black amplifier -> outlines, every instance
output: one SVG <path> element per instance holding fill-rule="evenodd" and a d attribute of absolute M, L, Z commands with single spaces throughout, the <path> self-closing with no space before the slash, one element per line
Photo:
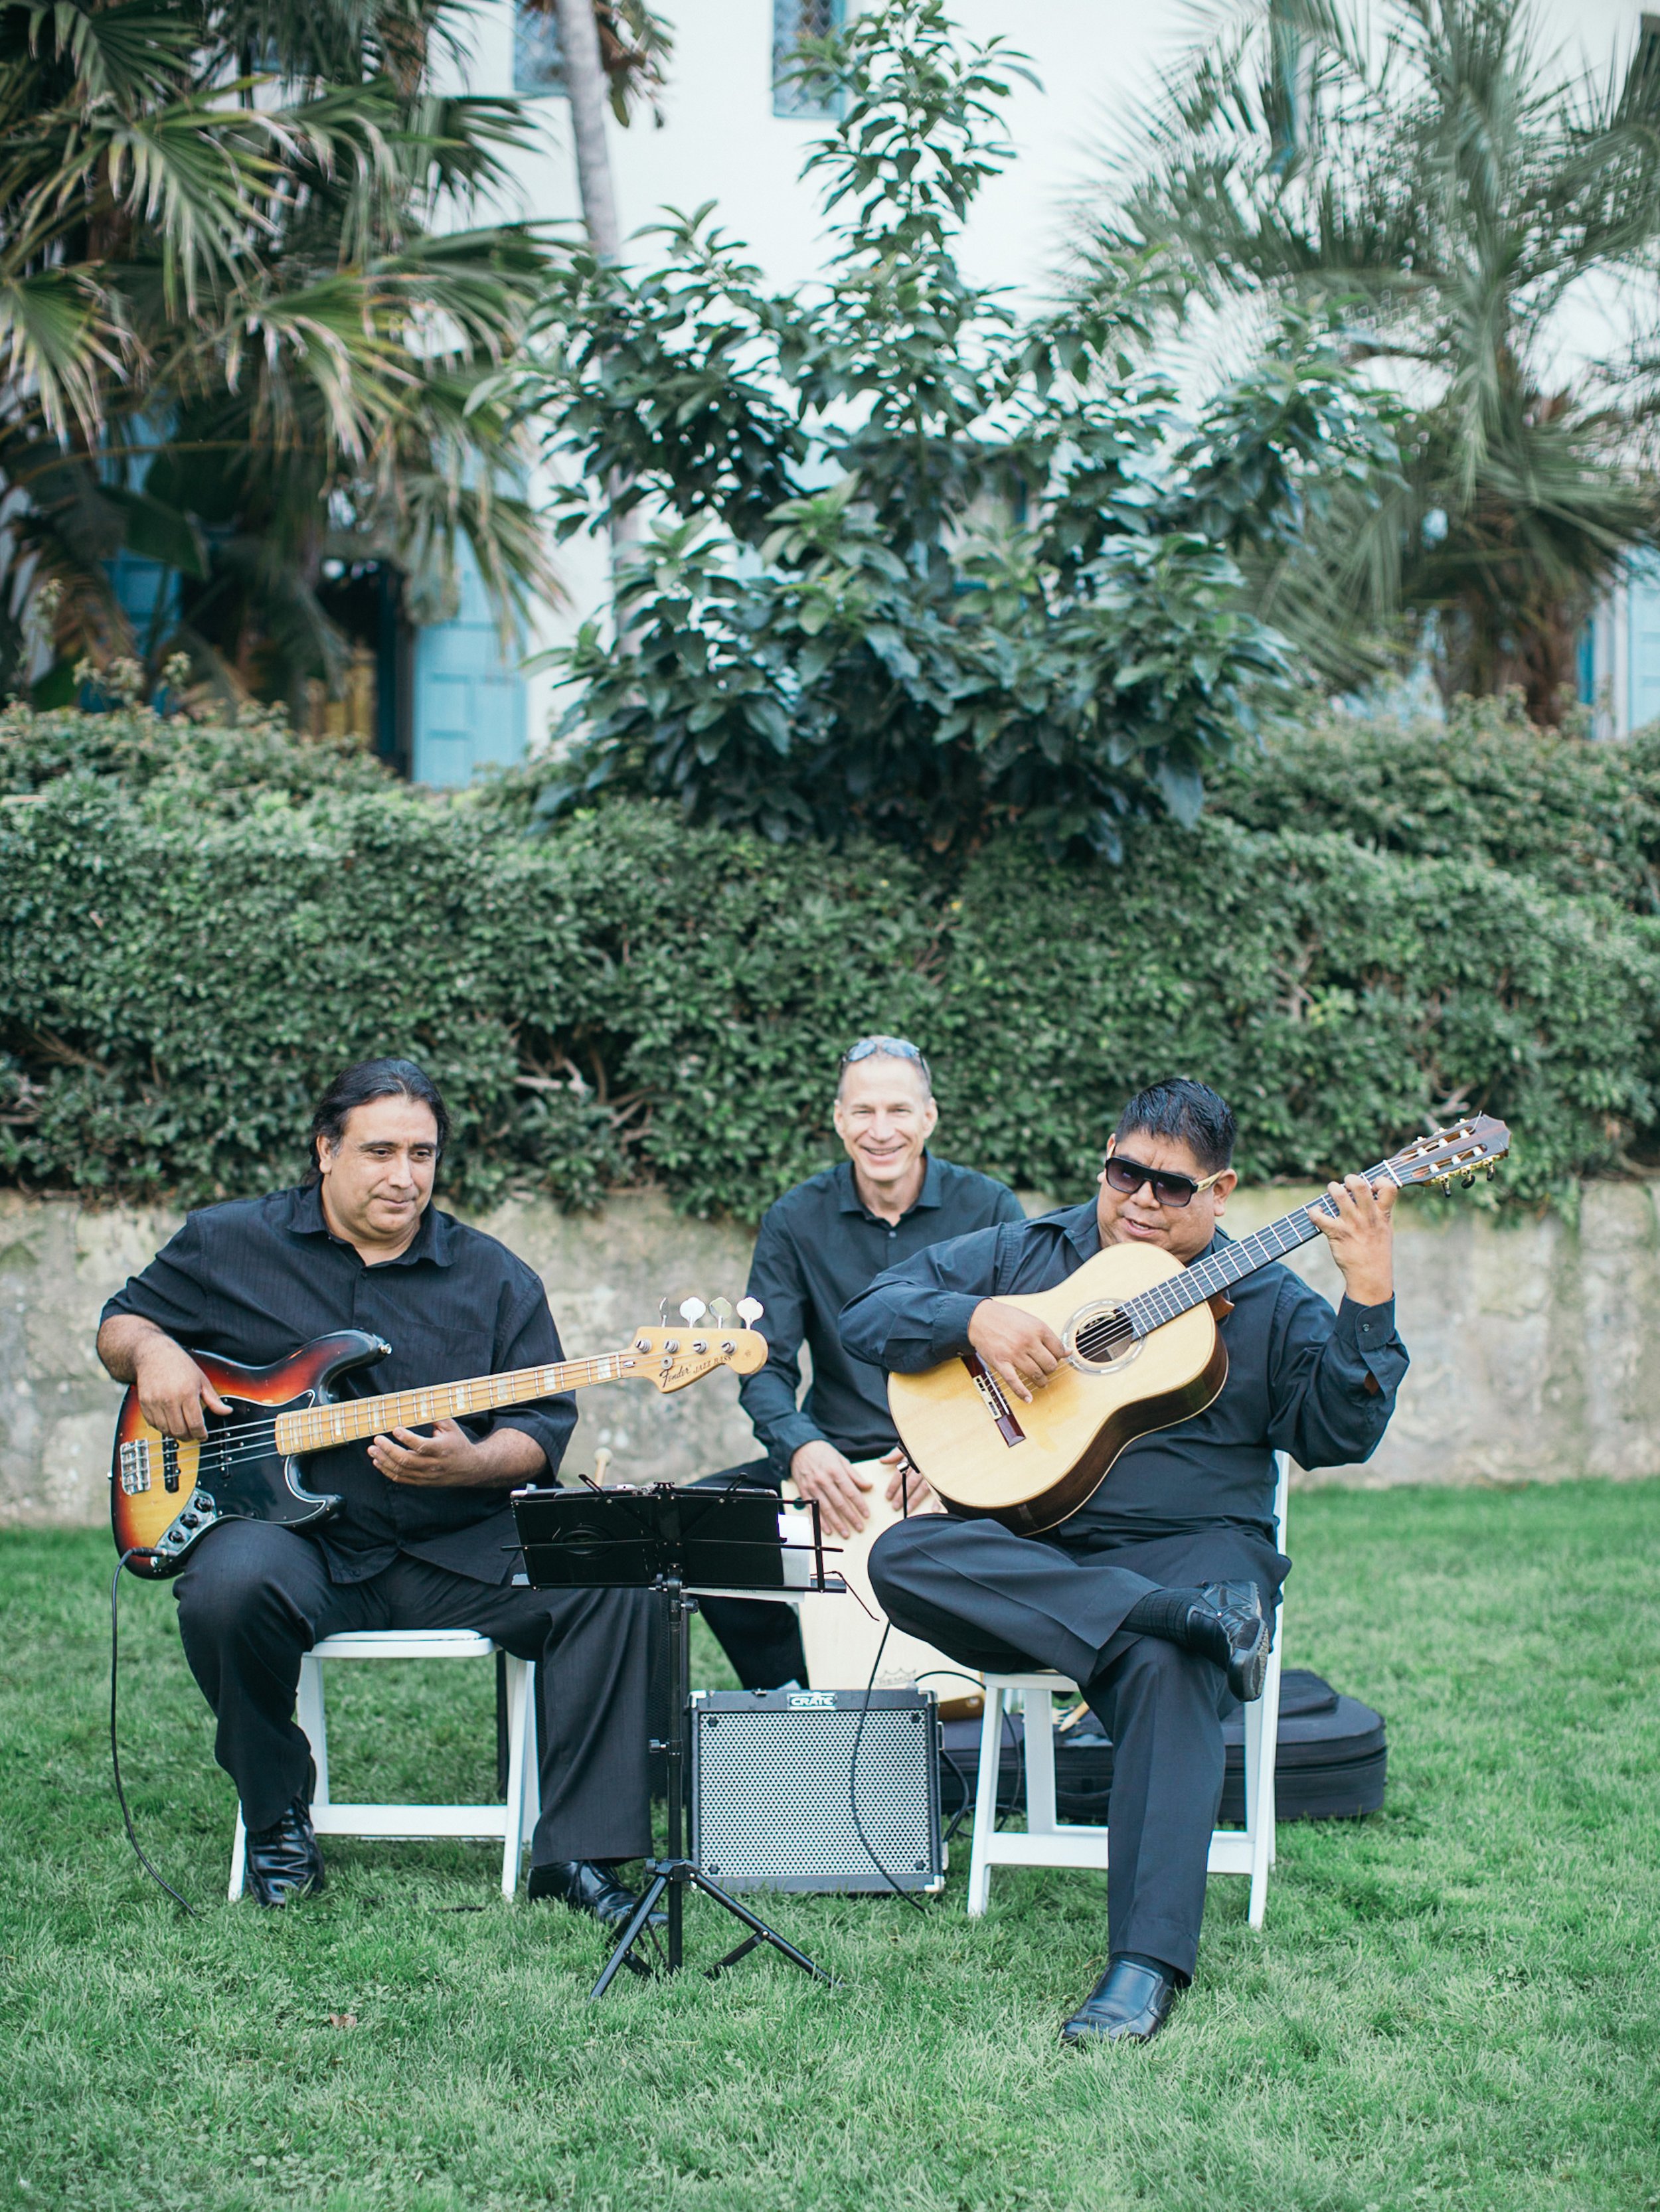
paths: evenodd
<path fill-rule="evenodd" d="M 730 1890 L 857 1893 L 941 1889 L 946 1864 L 941 1830 L 937 1699 L 932 1692 L 898 1689 L 835 1692 L 695 1692 L 690 1699 L 691 1857 L 712 1881 Z M 855 1778 L 858 1823 L 852 1808 Z"/>

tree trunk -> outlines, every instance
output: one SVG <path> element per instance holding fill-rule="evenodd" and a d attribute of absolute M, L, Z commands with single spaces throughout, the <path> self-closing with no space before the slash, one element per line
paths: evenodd
<path fill-rule="evenodd" d="M 615 263 L 621 258 L 622 240 L 608 149 L 605 115 L 609 103 L 593 0 L 555 0 L 583 216 L 595 254 L 601 262 Z M 632 510 L 613 514 L 610 528 L 613 594 L 627 547 L 639 537 L 638 514 Z M 613 504 L 626 488 L 624 480 L 614 477 L 607 489 Z"/>
<path fill-rule="evenodd" d="M 607 94 L 593 0 L 555 0 L 562 61 L 569 106 L 582 211 L 592 244 L 600 260 L 614 262 L 621 257 L 621 236 L 608 150 L 605 122 Z"/>

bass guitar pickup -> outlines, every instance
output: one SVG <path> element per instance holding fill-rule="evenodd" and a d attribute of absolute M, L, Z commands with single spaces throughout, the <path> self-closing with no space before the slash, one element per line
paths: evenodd
<path fill-rule="evenodd" d="M 119 1482 L 123 1493 L 131 1496 L 149 1492 L 152 1487 L 152 1471 L 156 1455 L 150 1438 L 138 1438 L 120 1444 Z M 177 1441 L 169 1437 L 155 1440 L 160 1443 L 160 1467 L 163 1492 L 176 1495 L 181 1486 Z"/>

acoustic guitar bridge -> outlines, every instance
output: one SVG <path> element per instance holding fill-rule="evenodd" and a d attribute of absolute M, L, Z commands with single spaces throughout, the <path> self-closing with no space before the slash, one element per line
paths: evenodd
<path fill-rule="evenodd" d="M 1027 1440 L 997 1380 L 984 1367 L 976 1354 L 963 1355 L 963 1363 L 968 1370 L 982 1401 L 993 1415 L 996 1426 L 1006 1444 L 1014 1446 Z"/>

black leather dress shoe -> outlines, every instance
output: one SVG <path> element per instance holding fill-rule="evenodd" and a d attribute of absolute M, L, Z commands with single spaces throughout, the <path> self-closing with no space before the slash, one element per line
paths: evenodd
<path fill-rule="evenodd" d="M 553 1897 L 619 1933 L 639 1905 L 640 1897 L 616 1877 L 617 1863 L 580 1860 L 532 1865 L 526 1891 L 532 1900 Z M 647 1924 L 660 1928 L 666 1923 L 666 1913 L 654 1909 Z"/>
<path fill-rule="evenodd" d="M 1228 1639 L 1227 1680 L 1230 1691 L 1243 1704 L 1260 1698 L 1264 1684 L 1270 1647 L 1271 1625 L 1265 1613 L 1260 1592 L 1254 1582 L 1201 1584 L 1201 1593 L 1220 1619 Z"/>
<path fill-rule="evenodd" d="M 1079 2045 L 1098 2041 L 1127 2041 L 1146 2043 L 1158 2033 L 1168 2017 L 1178 1991 L 1173 1978 L 1132 1959 L 1113 1959 L 1090 1996 L 1061 2027 L 1062 2044 Z"/>
<path fill-rule="evenodd" d="M 265 1907 L 281 1907 L 325 1886 L 324 1864 L 306 1801 L 296 1798 L 276 1823 L 260 1831 L 249 1832 L 246 1838 L 246 1879 L 258 1902 Z"/>

